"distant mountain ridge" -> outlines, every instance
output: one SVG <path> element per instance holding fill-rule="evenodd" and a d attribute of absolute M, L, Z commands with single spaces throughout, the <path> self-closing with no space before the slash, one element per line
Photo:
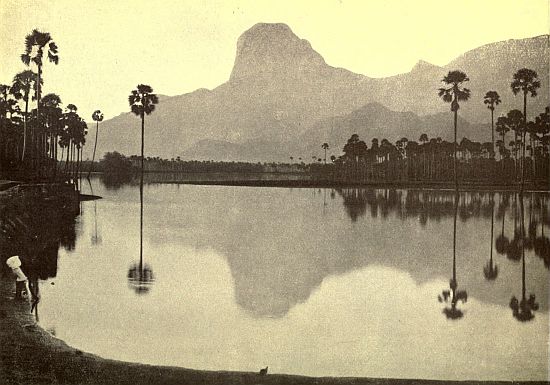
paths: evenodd
<path fill-rule="evenodd" d="M 369 144 L 372 137 L 386 138 L 393 142 L 403 136 L 418 140 L 420 128 L 430 135 L 450 138 L 452 121 L 448 106 L 437 97 L 437 89 L 443 76 L 450 70 L 461 69 L 471 78 L 468 86 L 472 91 L 472 99 L 461 106 L 459 137 L 466 134 L 473 139 L 488 140 L 491 132 L 482 129 L 489 121 L 489 112 L 481 101 L 486 91 L 497 90 L 504 101 L 496 110 L 497 115 L 522 105 L 521 97 L 513 97 L 509 86 L 514 72 L 521 67 L 531 68 L 538 72 L 542 84 L 538 98 L 529 98 L 529 110 L 535 116 L 549 103 L 548 88 L 549 56 L 548 35 L 526 39 L 497 42 L 466 52 L 443 68 L 420 60 L 408 73 L 382 78 L 372 78 L 328 65 L 307 40 L 298 38 L 287 25 L 260 23 L 245 31 L 238 40 L 235 63 L 228 81 L 212 90 L 202 89 L 179 96 L 163 97 L 155 112 L 146 118 L 146 154 L 153 156 L 224 160 L 279 161 L 305 154 L 326 140 L 335 149 L 341 149 L 353 126 Z M 128 113 L 103 122 L 98 148 L 98 154 L 114 150 L 127 154 L 138 154 L 140 141 L 139 123 L 132 114 Z M 344 126 L 329 126 L 336 123 Z"/>

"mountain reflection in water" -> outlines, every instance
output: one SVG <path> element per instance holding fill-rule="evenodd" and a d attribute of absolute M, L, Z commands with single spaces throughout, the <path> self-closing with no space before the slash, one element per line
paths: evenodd
<path fill-rule="evenodd" d="M 127 285 L 128 266 L 135 262 L 140 250 L 139 223 L 139 189 L 134 185 L 120 185 L 115 189 L 107 188 L 97 180 L 93 180 L 94 192 L 105 199 L 82 203 L 82 229 L 73 250 L 60 250 L 60 272 L 55 286 L 43 285 L 42 323 L 54 324 L 59 336 L 82 348 L 114 358 L 201 368 L 244 370 L 259 357 L 266 357 L 258 366 L 276 361 L 280 371 L 317 375 L 361 375 L 435 378 L 546 379 L 543 362 L 547 360 L 549 235 L 548 194 L 525 193 L 522 200 L 516 192 L 461 192 L 456 201 L 454 191 L 367 189 L 294 189 L 148 184 L 144 187 L 143 255 L 155 269 L 155 285 L 148 295 L 136 297 Z M 457 368 L 471 368 L 470 376 L 447 367 L 430 368 L 407 356 L 411 366 L 403 365 L 403 353 L 391 349 L 413 342 L 428 355 L 453 353 L 445 347 L 429 343 L 437 334 L 442 322 L 449 323 L 448 338 L 457 338 L 458 330 L 467 330 L 462 344 L 471 346 L 471 356 L 455 357 Z M 180 358 L 157 354 L 148 356 L 132 343 L 124 330 L 139 327 L 144 338 L 172 338 L 182 350 Z M 516 348 L 494 348 L 495 362 L 481 367 L 485 359 L 476 355 L 487 351 L 486 345 L 498 335 L 507 335 Z M 539 339 L 528 344 L 534 358 L 528 363 L 507 364 L 503 356 L 519 357 L 525 339 L 537 334 Z M 358 368 L 345 363 L 347 353 L 351 360 L 379 353 L 380 360 Z M 336 341 L 350 341 L 340 360 L 321 352 L 324 348 L 337 352 Z M 109 331 L 99 337 L 85 326 L 98 323 Z M 401 306 L 404 301 L 423 314 L 421 321 L 415 311 Z M 527 323 L 517 321 L 529 310 L 532 316 Z M 304 348 L 311 360 L 294 356 Z M 456 245 L 453 258 L 453 230 L 456 216 Z M 82 309 L 81 298 L 94 298 Z M 141 323 L 125 314 L 140 314 Z M 401 362 L 400 370 L 391 367 L 393 360 Z M 118 332 L 116 341 L 108 341 L 106 337 Z M 219 356 L 226 349 L 235 349 L 233 354 Z M 76 276 L 81 277 L 78 285 L 68 282 Z M 462 317 L 447 317 L 460 310 Z M 392 333 L 391 341 L 378 340 Z M 534 325 L 527 330 L 520 325 Z"/>

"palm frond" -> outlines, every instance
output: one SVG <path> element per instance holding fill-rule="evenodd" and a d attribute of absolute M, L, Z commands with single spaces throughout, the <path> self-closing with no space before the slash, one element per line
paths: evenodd
<path fill-rule="evenodd" d="M 149 94 L 153 92 L 153 90 L 149 85 L 139 84 L 137 88 L 139 93 L 144 94 Z"/>
<path fill-rule="evenodd" d="M 29 54 L 25 53 L 20 56 L 23 63 L 28 66 L 30 65 L 30 61 L 31 59 Z"/>
<path fill-rule="evenodd" d="M 33 47 L 35 44 L 35 39 L 33 34 L 30 34 L 25 37 L 25 54 L 29 55 L 32 51 Z"/>
<path fill-rule="evenodd" d="M 457 100 L 460 101 L 466 101 L 470 98 L 471 92 L 469 89 L 465 88 L 461 90 L 459 90 L 456 92 Z"/>
<path fill-rule="evenodd" d="M 449 71 L 447 75 L 442 79 L 443 82 L 447 84 L 460 84 L 464 82 L 469 81 L 469 79 L 465 73 L 461 71 L 457 70 L 453 70 L 455 71 Z"/>
<path fill-rule="evenodd" d="M 49 43 L 49 51 L 53 54 L 57 54 L 58 52 L 58 47 L 55 42 L 53 42 L 53 41 Z"/>
<path fill-rule="evenodd" d="M 59 56 L 57 55 L 53 55 L 49 50 L 48 53 L 48 57 L 49 61 L 57 65 L 59 61 Z"/>
<path fill-rule="evenodd" d="M 140 105 L 132 104 L 131 107 L 131 112 L 138 116 L 141 116 L 142 114 L 142 106 Z"/>

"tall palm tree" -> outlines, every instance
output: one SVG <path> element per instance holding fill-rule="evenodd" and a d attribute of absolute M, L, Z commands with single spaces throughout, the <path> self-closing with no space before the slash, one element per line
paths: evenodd
<path fill-rule="evenodd" d="M 88 172 L 87 178 L 89 178 L 92 170 L 93 165 L 95 158 L 97 143 L 99 122 L 100 122 L 104 119 L 104 115 L 103 114 L 100 110 L 96 110 L 92 115 L 92 119 L 96 122 L 96 130 L 95 141 L 94 145 L 92 161 Z"/>
<path fill-rule="evenodd" d="M 326 166 L 326 157 L 327 149 L 329 149 L 329 147 L 328 142 L 327 144 L 326 142 L 322 144 L 321 148 L 324 149 L 324 162 Z"/>
<path fill-rule="evenodd" d="M 486 104 L 488 109 L 491 111 L 491 134 L 492 144 L 493 148 L 492 149 L 494 154 L 495 143 L 494 134 L 494 114 L 495 106 L 496 106 L 501 103 L 501 100 L 499 94 L 495 91 L 488 91 L 484 97 L 484 104 Z"/>
<path fill-rule="evenodd" d="M 541 85 L 536 72 L 530 69 L 522 68 L 515 73 L 511 84 L 511 88 L 514 95 L 516 95 L 521 92 L 523 93 L 523 106 L 522 151 L 522 157 L 525 158 L 525 138 L 527 130 L 527 96 L 529 93 L 531 97 L 537 97 L 537 90 Z M 521 168 L 522 177 L 521 182 L 521 189 L 523 192 L 524 182 L 524 165 L 522 159 Z"/>
<path fill-rule="evenodd" d="M 25 106 L 25 111 L 23 117 L 24 130 L 23 135 L 23 146 L 21 156 L 21 162 L 25 161 L 24 160 L 26 151 L 27 135 L 28 110 L 29 100 L 31 89 L 37 90 L 38 77 L 36 73 L 31 70 L 25 70 L 15 75 L 13 79 L 13 85 L 10 91 L 16 98 L 24 100 Z"/>
<path fill-rule="evenodd" d="M 455 187 L 458 188 L 458 183 L 456 166 L 457 138 L 457 115 L 459 107 L 459 101 L 467 101 L 470 97 L 470 90 L 466 88 L 461 88 L 463 83 L 469 81 L 469 79 L 465 73 L 457 70 L 451 71 L 441 80 L 447 86 L 439 89 L 438 95 L 447 103 L 451 103 L 451 110 L 454 114 L 454 149 L 453 164 Z"/>
<path fill-rule="evenodd" d="M 158 98 L 156 94 L 153 93 L 153 89 L 148 85 L 139 84 L 136 90 L 132 90 L 128 98 L 129 104 L 133 113 L 141 118 L 142 125 L 141 126 L 141 167 L 143 172 L 144 160 L 144 123 L 145 115 L 150 115 L 155 110 L 155 106 L 158 102 Z"/>
<path fill-rule="evenodd" d="M 39 108 L 41 97 L 42 71 L 44 51 L 46 50 L 48 60 L 54 64 L 57 65 L 59 61 L 58 48 L 56 44 L 52 39 L 50 34 L 46 32 L 42 32 L 36 29 L 34 29 L 31 33 L 25 37 L 25 50 L 21 57 L 22 62 L 29 67 L 32 61 L 37 67 L 38 71 L 38 80 L 36 89 L 37 109 L 38 126 L 40 127 L 40 119 Z"/>

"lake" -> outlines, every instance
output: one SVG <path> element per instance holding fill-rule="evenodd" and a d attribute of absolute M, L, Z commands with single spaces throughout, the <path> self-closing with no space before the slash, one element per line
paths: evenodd
<path fill-rule="evenodd" d="M 103 196 L 101 200 L 83 202 L 74 229 L 76 236 L 72 245 L 60 249 L 56 276 L 40 282 L 39 320 L 42 326 L 74 347 L 108 358 L 161 365 L 173 365 L 198 369 L 256 371 L 268 365 L 270 373 L 287 373 L 317 376 L 353 376 L 446 379 L 511 380 L 548 380 L 548 237 L 550 233 L 549 196 L 543 193 L 524 194 L 522 207 L 515 193 L 462 193 L 455 211 L 453 191 L 361 189 L 302 189 L 148 184 L 144 186 L 143 225 L 143 258 L 140 264 L 140 206 L 139 185 L 125 185 L 107 188 L 98 178 L 83 184 L 83 192 Z M 456 216 L 455 287 L 450 281 L 453 276 L 453 233 Z M 525 226 L 524 259 L 521 253 L 521 218 Z M 514 311 L 510 306 L 512 297 L 518 298 Z"/>

